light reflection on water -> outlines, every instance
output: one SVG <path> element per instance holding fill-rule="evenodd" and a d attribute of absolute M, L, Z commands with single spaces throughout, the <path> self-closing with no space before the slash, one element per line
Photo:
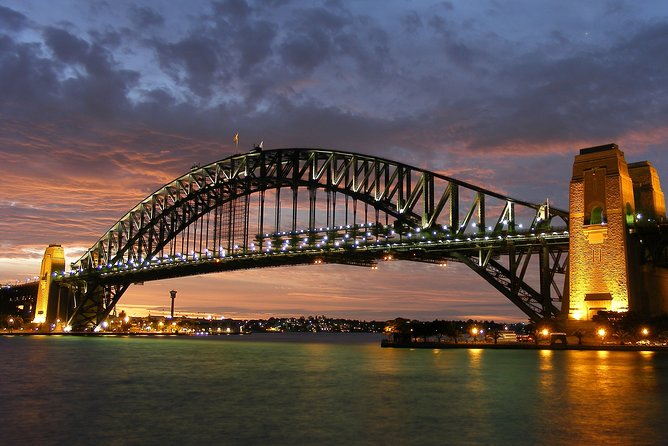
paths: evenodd
<path fill-rule="evenodd" d="M 33 337 L 0 338 L 0 443 L 7 444 L 263 444 L 355 444 L 384 445 L 503 444 L 594 445 L 601 444 L 662 444 L 668 429 L 664 424 L 668 398 L 668 354 L 633 352 L 536 351 L 464 349 L 460 350 L 435 350 L 380 349 L 378 336 L 348 335 L 277 335 L 192 339 Z"/>

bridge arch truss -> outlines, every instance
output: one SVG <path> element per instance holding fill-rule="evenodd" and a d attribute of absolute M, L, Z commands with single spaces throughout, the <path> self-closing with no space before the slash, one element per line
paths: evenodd
<path fill-rule="evenodd" d="M 370 265 L 394 252 L 395 258 L 438 263 L 454 259 L 472 268 L 534 320 L 556 316 L 560 310 L 552 303 L 561 299 L 564 290 L 557 277 L 566 272 L 568 233 L 554 231 L 552 221 L 556 217 L 566 226 L 569 217 L 564 211 L 515 199 L 431 171 L 380 158 L 347 152 L 317 149 L 275 149 L 238 154 L 205 166 L 198 166 L 146 197 L 108 230 L 80 259 L 73 263 L 69 274 L 57 274 L 56 282 L 69 290 L 70 324 L 88 329 L 102 322 L 132 282 L 236 268 L 312 262 L 316 258 L 331 262 Z M 530 264 L 537 264 L 537 286 L 530 284 Z"/>

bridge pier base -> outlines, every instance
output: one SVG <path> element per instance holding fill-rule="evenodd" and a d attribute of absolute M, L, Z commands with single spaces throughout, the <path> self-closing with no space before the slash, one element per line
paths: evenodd
<path fill-rule="evenodd" d="M 44 254 L 41 265 L 37 297 L 36 301 L 34 317 L 32 321 L 34 324 L 38 324 L 46 331 L 51 331 L 51 325 L 56 323 L 58 317 L 59 287 L 52 283 L 52 273 L 59 271 L 63 271 L 65 267 L 64 251 L 61 245 L 53 244 L 47 247 Z"/>

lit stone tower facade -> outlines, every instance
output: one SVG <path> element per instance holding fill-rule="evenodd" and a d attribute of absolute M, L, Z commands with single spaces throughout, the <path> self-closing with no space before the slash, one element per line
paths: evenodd
<path fill-rule="evenodd" d="M 600 310 L 611 311 L 628 311 L 632 286 L 629 268 L 630 245 L 628 230 L 635 222 L 635 205 L 633 184 L 624 155 L 615 144 L 581 149 L 575 159 L 569 193 L 570 202 L 569 287 L 568 318 L 572 320 L 591 320 Z"/>
<path fill-rule="evenodd" d="M 665 200 L 664 195 L 661 189 L 659 177 L 655 168 L 647 161 L 632 163 L 628 165 L 629 174 L 633 182 L 636 211 L 640 216 L 640 220 L 647 221 L 664 222 L 666 217 Z"/>
<path fill-rule="evenodd" d="M 52 276 L 52 272 L 57 271 L 63 271 L 65 268 L 65 262 L 64 251 L 61 245 L 52 244 L 47 247 L 42 261 L 39 279 L 38 293 L 36 301 L 34 323 L 42 324 L 48 321 L 55 319 L 55 313 L 58 308 L 53 308 L 57 303 L 58 299 L 56 287 L 51 288 Z"/>

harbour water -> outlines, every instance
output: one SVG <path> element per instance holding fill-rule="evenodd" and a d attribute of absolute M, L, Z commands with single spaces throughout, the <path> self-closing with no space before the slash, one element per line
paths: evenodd
<path fill-rule="evenodd" d="M 378 334 L 255 334 L 248 336 L 194 338 L 64 337 L 0 337 L 0 444 L 71 445 L 221 444 L 226 445 L 451 445 L 463 444 L 512 445 L 659 445 L 668 442 L 668 354 L 657 352 L 535 351 L 460 349 L 455 350 L 381 349 Z"/>

